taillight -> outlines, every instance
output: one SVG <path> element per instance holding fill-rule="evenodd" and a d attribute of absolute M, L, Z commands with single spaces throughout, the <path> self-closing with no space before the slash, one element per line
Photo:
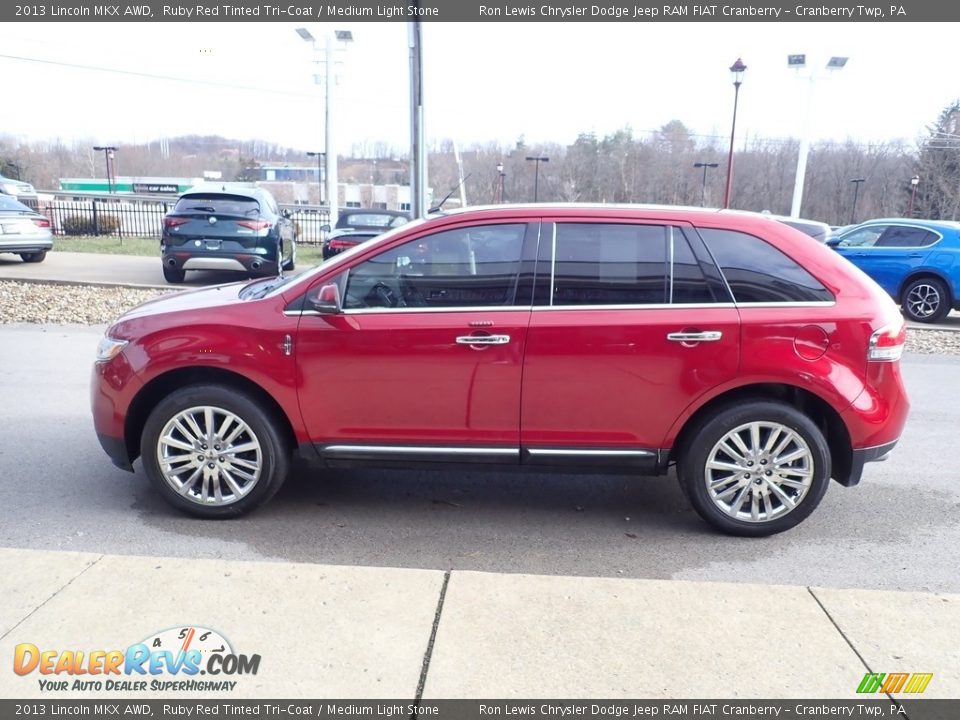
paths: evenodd
<path fill-rule="evenodd" d="M 273 224 L 269 221 L 263 220 L 242 220 L 235 223 L 238 225 L 256 231 L 264 230 L 270 228 Z"/>
<path fill-rule="evenodd" d="M 884 327 L 873 333 L 870 339 L 868 353 L 868 361 L 891 362 L 900 360 L 902 355 L 906 338 L 906 325 L 901 322 L 894 325 Z"/>
<path fill-rule="evenodd" d="M 334 239 L 329 241 L 328 245 L 330 249 L 338 250 L 342 250 L 347 249 L 353 247 L 356 243 L 351 241 L 343 240 L 338 240 Z"/>
<path fill-rule="evenodd" d="M 41 228 L 50 228 L 51 226 L 49 219 L 45 218 L 32 218 L 32 222 L 37 226 Z"/>
<path fill-rule="evenodd" d="M 164 217 L 163 220 L 163 225 L 164 229 L 170 229 L 175 228 L 186 223 L 190 220 L 186 218 L 172 217 Z"/>

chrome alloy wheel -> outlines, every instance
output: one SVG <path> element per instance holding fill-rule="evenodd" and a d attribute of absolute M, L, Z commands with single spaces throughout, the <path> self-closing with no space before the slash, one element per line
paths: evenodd
<path fill-rule="evenodd" d="M 250 427 L 237 415 L 221 408 L 209 406 L 197 406 L 180 411 L 168 421 L 159 436 L 156 451 L 158 464 L 164 478 L 173 490 L 192 502 L 210 506 L 222 506 L 232 504 L 247 495 L 257 484 L 261 476 L 263 457 L 260 442 Z"/>
<path fill-rule="evenodd" d="M 814 474 L 813 456 L 807 442 L 796 432 L 787 426 L 774 422 L 752 422 L 737 427 L 726 434 L 714 445 L 707 457 L 704 474 L 704 479 L 709 497 L 721 511 L 732 518 L 746 522 L 763 523 L 786 515 L 800 504 L 810 489 Z"/>
<path fill-rule="evenodd" d="M 926 318 L 935 314 L 940 307 L 942 300 L 939 289 L 935 285 L 924 283 L 919 283 L 910 288 L 905 301 L 907 302 L 909 314 L 916 318 Z"/>

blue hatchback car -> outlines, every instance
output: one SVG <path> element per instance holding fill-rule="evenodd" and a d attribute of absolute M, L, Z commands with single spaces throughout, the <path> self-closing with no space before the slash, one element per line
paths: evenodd
<path fill-rule="evenodd" d="M 940 321 L 954 308 L 960 310 L 960 223 L 948 221 L 908 220 L 900 218 L 872 220 L 855 226 L 830 239 L 827 243 L 872 278 L 900 304 L 905 315 L 911 320 L 928 323 Z"/>

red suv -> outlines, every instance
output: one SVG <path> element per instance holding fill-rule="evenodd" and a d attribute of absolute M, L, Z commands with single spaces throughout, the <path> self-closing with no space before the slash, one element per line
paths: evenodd
<path fill-rule="evenodd" d="M 771 218 L 746 213 L 671 208 L 538 205 L 472 209 L 410 223 L 338 256 L 305 275 L 184 292 L 149 302 L 119 318 L 102 340 L 93 372 L 92 405 L 99 441 L 115 464 L 130 471 L 137 455 L 160 494 L 182 511 L 208 518 L 239 516 L 269 499 L 285 480 L 294 452 L 327 465 L 460 466 L 557 471 L 663 474 L 675 463 L 681 486 L 700 516 L 721 531 L 756 537 L 793 527 L 816 508 L 831 478 L 848 487 L 859 482 L 865 462 L 886 456 L 901 435 L 909 407 L 898 367 L 906 332 L 896 305 L 877 285 L 835 252 Z"/>

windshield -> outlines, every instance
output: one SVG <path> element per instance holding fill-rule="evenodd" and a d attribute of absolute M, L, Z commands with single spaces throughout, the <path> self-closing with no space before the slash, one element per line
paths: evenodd
<path fill-rule="evenodd" d="M 430 217 L 406 222 L 402 228 L 394 228 L 368 241 L 347 249 L 304 273 L 293 277 L 285 277 L 282 282 L 269 288 L 256 297 L 261 297 L 272 291 L 294 283 L 300 283 L 309 284 L 317 274 L 328 271 L 331 267 L 338 266 L 358 253 L 367 251 L 372 247 L 387 242 L 399 233 L 414 229 L 418 226 L 430 221 Z M 246 292 L 259 283 L 254 283 L 243 290 Z M 278 278 L 270 278 L 271 282 Z M 240 297 L 246 297 L 242 293 Z"/>
<path fill-rule="evenodd" d="M 368 213 L 352 213 L 343 217 L 337 227 L 346 228 L 379 228 L 398 227 L 408 222 L 406 217 L 382 213 L 370 212 Z"/>
<path fill-rule="evenodd" d="M 0 195 L 0 210 L 18 212 L 26 212 L 33 213 L 34 211 L 27 206 L 5 195 Z"/>
<path fill-rule="evenodd" d="M 260 208 L 259 203 L 254 199 L 245 196 L 213 193 L 184 195 L 178 200 L 173 213 L 189 213 L 200 212 L 215 213 L 227 215 L 241 215 L 246 216 L 259 214 Z"/>

